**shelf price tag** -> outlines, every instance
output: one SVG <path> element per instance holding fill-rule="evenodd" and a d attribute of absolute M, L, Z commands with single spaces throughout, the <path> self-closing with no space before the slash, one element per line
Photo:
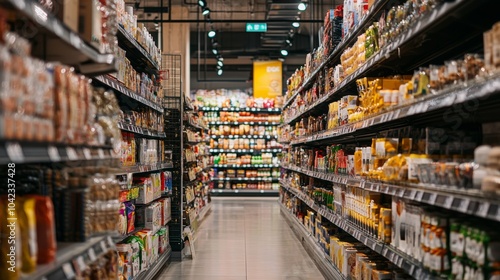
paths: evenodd
<path fill-rule="evenodd" d="M 48 148 L 48 153 L 49 159 L 53 162 L 57 162 L 61 160 L 59 153 L 56 147 L 55 147 L 51 145 Z"/>
<path fill-rule="evenodd" d="M 24 162 L 24 157 L 21 145 L 19 143 L 13 142 L 7 142 L 6 145 L 6 150 L 9 157 L 11 161 L 16 162 Z"/>
<path fill-rule="evenodd" d="M 77 264 L 80 271 L 84 271 L 86 269 L 86 265 L 84 261 L 83 256 L 79 256 L 76 261 L 76 265 Z"/>
<path fill-rule="evenodd" d="M 66 279 L 73 279 L 75 277 L 75 273 L 70 263 L 66 263 L 62 265 L 62 269 L 66 277 Z"/>
<path fill-rule="evenodd" d="M 66 149 L 67 155 L 70 161 L 71 160 L 77 160 L 78 158 L 78 156 L 74 148 L 70 147 L 67 147 Z"/>
<path fill-rule="evenodd" d="M 468 199 L 464 199 L 460 202 L 459 209 L 460 211 L 466 213 L 467 213 L 467 212 L 470 202 Z"/>
<path fill-rule="evenodd" d="M 83 152 L 85 159 L 89 160 L 90 159 L 92 158 L 91 152 L 89 148 L 83 148 Z"/>
<path fill-rule="evenodd" d="M 105 158 L 105 154 L 103 150 L 104 149 L 98 149 L 98 155 L 100 159 L 104 159 Z"/>
<path fill-rule="evenodd" d="M 486 202 L 480 202 L 478 207 L 477 214 L 477 215 L 481 217 L 485 217 L 487 216 L 490 205 L 490 203 Z"/>

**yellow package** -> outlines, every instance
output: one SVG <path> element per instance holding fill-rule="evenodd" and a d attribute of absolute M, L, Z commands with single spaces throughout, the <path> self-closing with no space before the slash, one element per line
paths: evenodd
<path fill-rule="evenodd" d="M 36 200 L 33 198 L 27 198 L 23 199 L 18 199 L 17 208 L 18 206 L 18 221 L 20 228 L 21 244 L 22 242 L 21 251 L 22 266 L 21 268 L 22 272 L 26 273 L 30 273 L 36 270 L 38 248 L 37 244 L 36 229 L 36 221 L 35 210 Z"/>

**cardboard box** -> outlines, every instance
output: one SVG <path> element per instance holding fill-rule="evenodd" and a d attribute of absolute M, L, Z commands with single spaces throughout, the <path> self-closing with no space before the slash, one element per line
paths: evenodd
<path fill-rule="evenodd" d="M 102 16 L 101 12 L 97 9 L 100 5 L 98 0 L 80 0 L 79 3 L 78 31 L 83 39 L 88 43 L 96 48 L 99 52 L 103 53 L 102 38 Z"/>
<path fill-rule="evenodd" d="M 56 17 L 62 21 L 65 25 L 75 32 L 78 32 L 79 4 L 79 0 L 62 0 L 54 2 L 54 9 L 56 12 Z"/>

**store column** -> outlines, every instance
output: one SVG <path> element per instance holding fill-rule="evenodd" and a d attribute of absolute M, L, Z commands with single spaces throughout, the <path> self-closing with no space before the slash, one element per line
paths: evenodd
<path fill-rule="evenodd" d="M 181 78 L 182 80 L 182 90 L 183 94 L 189 94 L 190 90 L 190 23 L 164 23 L 162 27 L 162 52 L 165 54 L 180 54 L 182 58 L 181 66 L 182 70 Z M 188 19 L 189 15 L 189 11 L 188 8 L 180 6 L 172 6 L 171 11 L 172 16 L 171 17 L 177 20 Z"/>

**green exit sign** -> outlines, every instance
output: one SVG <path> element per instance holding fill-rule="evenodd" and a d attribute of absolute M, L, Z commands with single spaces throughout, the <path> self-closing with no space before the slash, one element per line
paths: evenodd
<path fill-rule="evenodd" d="M 267 23 L 246 23 L 246 32 L 266 32 L 267 30 Z"/>

